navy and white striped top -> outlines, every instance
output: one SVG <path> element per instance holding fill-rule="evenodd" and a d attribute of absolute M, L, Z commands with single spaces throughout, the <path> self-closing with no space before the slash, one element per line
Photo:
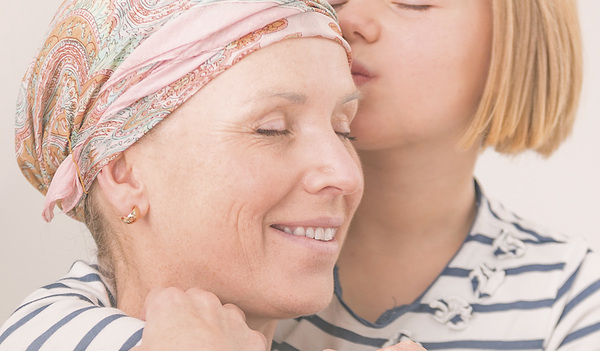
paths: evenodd
<path fill-rule="evenodd" d="M 344 351 L 376 350 L 406 337 L 420 343 L 428 350 L 576 350 L 581 351 L 600 350 L 600 256 L 592 251 L 582 239 L 570 238 L 543 230 L 506 210 L 500 203 L 490 201 L 478 190 L 479 204 L 477 216 L 470 232 L 459 251 L 436 280 L 414 303 L 387 310 L 374 324 L 359 317 L 344 303 L 342 291 L 336 276 L 335 296 L 329 307 L 316 315 L 280 322 L 272 349 L 282 351 L 320 351 L 326 348 Z"/>
<path fill-rule="evenodd" d="M 412 304 L 398 307 L 384 313 L 376 323 L 371 323 L 354 314 L 345 303 L 336 277 L 336 294 L 331 305 L 317 315 L 280 322 L 272 349 L 282 351 L 294 350 L 315 351 L 331 348 L 342 351 L 375 350 L 406 337 L 419 342 L 429 350 L 586 350 L 600 350 L 600 256 L 591 251 L 583 240 L 550 233 L 525 221 L 504 209 L 500 204 L 488 201 L 480 191 L 478 213 L 470 233 L 459 251 L 434 283 Z M 0 329 L 0 351 L 129 350 L 141 340 L 144 322 L 124 315 L 117 308 L 111 290 L 94 267 L 77 261 L 66 277 L 31 294 Z"/>
<path fill-rule="evenodd" d="M 144 322 L 126 315 L 121 311 L 115 308 L 116 304 L 113 294 L 96 268 L 78 260 L 71 268 L 67 276 L 55 283 L 42 287 L 27 297 L 23 303 L 0 328 L 0 351 L 48 351 L 91 350 L 104 351 L 129 350 L 138 344 L 141 339 Z"/>

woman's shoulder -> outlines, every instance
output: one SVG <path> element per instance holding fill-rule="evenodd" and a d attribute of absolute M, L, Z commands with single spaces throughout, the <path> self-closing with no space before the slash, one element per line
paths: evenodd
<path fill-rule="evenodd" d="M 136 345 L 140 339 L 144 323 L 134 318 L 128 317 L 121 311 L 115 308 L 116 304 L 113 293 L 106 280 L 95 266 L 79 261 L 74 263 L 67 275 L 55 282 L 40 288 L 31 293 L 0 328 L 0 351 L 26 349 L 32 345 L 55 347 L 65 350 L 82 348 L 93 345 L 109 349 L 122 349 L 128 349 Z"/>

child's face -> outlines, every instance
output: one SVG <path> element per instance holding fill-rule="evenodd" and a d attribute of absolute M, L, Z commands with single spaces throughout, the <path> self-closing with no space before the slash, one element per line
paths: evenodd
<path fill-rule="evenodd" d="M 492 17 L 491 0 L 403 0 L 399 1 L 379 0 L 331 0 L 338 13 L 342 29 L 353 50 L 354 62 L 353 72 L 355 80 L 364 96 L 352 129 L 357 138 L 356 147 L 363 150 L 436 144 L 447 147 L 458 142 L 468 126 L 477 107 L 486 81 L 491 53 L 492 31 Z"/>

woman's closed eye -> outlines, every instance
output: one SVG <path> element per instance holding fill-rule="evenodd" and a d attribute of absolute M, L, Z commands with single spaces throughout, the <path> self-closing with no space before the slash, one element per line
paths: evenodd
<path fill-rule="evenodd" d="M 341 138 L 339 139 L 354 141 L 356 140 L 356 137 L 352 136 L 350 132 L 336 132 L 336 134 Z"/>
<path fill-rule="evenodd" d="M 425 11 L 431 8 L 433 6 L 429 4 L 419 4 L 407 2 L 408 1 L 396 2 L 392 1 L 391 3 L 400 9 L 418 11 Z M 335 9 L 338 10 L 349 1 L 345 0 L 328 0 L 329 4 Z"/>
<path fill-rule="evenodd" d="M 260 128 L 255 131 L 259 134 L 267 136 L 286 136 L 291 134 L 291 131 L 287 130 L 283 130 L 269 129 Z"/>
<path fill-rule="evenodd" d="M 292 134 L 288 127 L 287 122 L 282 118 L 275 118 L 277 119 L 270 120 L 260 124 L 256 129 L 256 133 L 267 136 L 286 136 Z"/>
<path fill-rule="evenodd" d="M 291 131 L 286 129 L 282 130 L 274 129 L 270 129 L 260 128 L 255 131 L 259 134 L 267 136 L 287 136 L 291 134 Z M 334 132 L 343 140 L 348 140 L 352 141 L 356 140 L 356 137 L 352 136 L 350 132 L 338 131 Z"/>
<path fill-rule="evenodd" d="M 332 126 L 336 134 L 343 140 L 348 140 L 353 141 L 357 139 L 351 135 L 350 126 L 350 125 L 349 121 L 345 118 L 341 118 L 341 119 L 334 120 Z"/>
<path fill-rule="evenodd" d="M 433 5 L 423 4 L 416 4 L 405 2 L 392 2 L 392 4 L 401 9 L 407 10 L 420 11 L 424 11 L 429 10 L 432 6 Z"/>

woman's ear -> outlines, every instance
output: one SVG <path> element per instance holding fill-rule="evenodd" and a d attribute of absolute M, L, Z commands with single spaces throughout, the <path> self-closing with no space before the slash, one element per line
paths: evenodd
<path fill-rule="evenodd" d="M 149 203 L 145 186 L 143 182 L 137 175 L 127 157 L 125 152 L 102 168 L 97 177 L 98 185 L 103 193 L 103 196 L 120 216 L 127 216 L 132 210 L 135 205 L 139 208 L 138 218 L 144 217 L 148 213 Z"/>

